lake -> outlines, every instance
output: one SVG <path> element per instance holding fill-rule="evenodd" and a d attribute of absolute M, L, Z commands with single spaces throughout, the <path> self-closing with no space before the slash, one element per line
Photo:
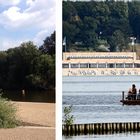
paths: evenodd
<path fill-rule="evenodd" d="M 140 76 L 93 76 L 91 77 L 63 77 L 63 108 L 66 106 L 72 105 L 72 114 L 74 117 L 74 122 L 77 123 L 87 123 L 108 122 L 140 122 L 140 106 L 123 106 L 120 102 L 120 101 L 122 97 L 122 91 L 124 91 L 127 93 L 128 89 L 131 88 L 132 84 L 135 84 L 138 90 L 140 87 Z M 76 137 L 72 137 L 69 139 L 73 140 L 77 139 Z M 86 139 L 82 137 L 80 137 L 78 135 L 78 139 Z M 136 135 L 140 138 L 139 134 Z M 87 139 L 93 139 L 88 137 Z M 103 139 L 101 138 L 96 138 L 99 139 Z"/>
<path fill-rule="evenodd" d="M 4 91 L 4 94 L 2 94 L 2 98 L 3 97 L 7 98 L 13 101 L 17 101 L 30 102 L 44 102 L 51 103 L 55 103 L 55 90 L 50 90 L 46 91 L 25 91 L 25 95 L 23 96 L 21 91 Z"/>
<path fill-rule="evenodd" d="M 124 140 L 139 140 L 140 138 L 140 133 L 132 133 L 128 132 L 130 133 L 122 133 L 118 134 L 106 135 L 89 135 L 77 136 L 67 137 L 63 136 L 62 139 L 65 140 L 86 140 L 84 139 L 91 140 L 121 140 L 119 139 Z"/>

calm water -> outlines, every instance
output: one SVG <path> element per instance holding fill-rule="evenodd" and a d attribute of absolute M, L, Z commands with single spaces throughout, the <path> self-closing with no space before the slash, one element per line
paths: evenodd
<path fill-rule="evenodd" d="M 106 135 L 86 135 L 80 136 L 66 137 L 63 136 L 63 140 L 86 140 L 84 139 L 89 140 L 139 140 L 140 138 L 140 133 L 122 133 L 120 134 Z"/>
<path fill-rule="evenodd" d="M 25 96 L 22 96 L 21 91 L 4 91 L 4 95 L 3 93 L 2 97 L 5 97 L 13 101 L 17 101 L 30 102 L 45 102 L 54 103 L 55 101 L 55 91 L 53 90 L 49 91 L 26 91 L 26 92 Z"/>
<path fill-rule="evenodd" d="M 140 123 L 140 106 L 124 106 L 120 103 L 122 92 L 123 91 L 128 91 L 132 84 L 136 84 L 137 89 L 139 89 L 140 87 L 140 76 L 97 76 L 95 77 L 63 77 L 63 107 L 66 106 L 72 105 L 73 107 L 72 114 L 74 115 L 75 119 L 75 123 L 85 123 L 106 122 L 120 122 L 139 121 Z M 65 139 L 85 139 L 85 137 L 80 136 L 77 137 L 66 138 L 62 137 Z M 102 136 L 97 136 L 97 138 L 95 136 L 88 137 L 87 139 L 102 139 Z M 138 136 L 139 140 L 140 139 L 140 135 L 139 134 L 135 134 L 134 136 Z M 126 137 L 126 135 L 120 135 L 117 137 Z M 107 137 L 113 139 L 114 134 L 113 136 Z"/>

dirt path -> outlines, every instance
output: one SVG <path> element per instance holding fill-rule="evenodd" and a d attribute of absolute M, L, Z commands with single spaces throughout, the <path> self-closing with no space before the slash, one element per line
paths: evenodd
<path fill-rule="evenodd" d="M 17 115 L 23 123 L 25 127 L 21 126 L 16 128 L 8 129 L 0 129 L 0 140 L 55 140 L 55 104 L 53 103 L 41 103 L 23 102 L 14 102 L 14 103 L 17 107 Z M 44 126 L 46 127 L 41 127 Z"/>
<path fill-rule="evenodd" d="M 16 105 L 18 110 L 17 114 L 20 120 L 27 123 L 31 123 L 36 125 L 51 126 L 55 127 L 55 104 L 53 103 L 40 103 L 24 102 L 15 102 Z"/>
<path fill-rule="evenodd" d="M 35 127 L 34 129 L 34 127 L 30 128 L 26 127 L 18 127 L 20 128 L 4 129 L 0 129 L 0 140 L 55 140 L 55 130 L 51 128 L 52 129 L 48 128 L 44 128 L 40 127 L 40 128 Z"/>

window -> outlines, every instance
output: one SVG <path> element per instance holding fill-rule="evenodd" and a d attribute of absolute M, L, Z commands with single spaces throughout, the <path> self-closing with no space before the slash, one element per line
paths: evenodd
<path fill-rule="evenodd" d="M 98 63 L 98 68 L 106 68 L 106 64 L 104 63 L 100 63 L 99 65 Z"/>
<path fill-rule="evenodd" d="M 63 64 L 62 67 L 65 68 L 69 68 L 69 64 Z"/>
<path fill-rule="evenodd" d="M 108 65 L 107 63 L 107 68 L 115 68 L 115 64 L 111 63 L 109 63 Z"/>
<path fill-rule="evenodd" d="M 140 68 L 140 64 L 134 64 L 135 68 Z"/>
<path fill-rule="evenodd" d="M 81 65 L 80 63 L 80 68 L 88 68 L 88 64 L 86 63 L 82 63 Z"/>
<path fill-rule="evenodd" d="M 125 66 L 125 68 L 133 68 L 133 64 L 131 63 L 132 64 L 126 63 Z"/>
<path fill-rule="evenodd" d="M 89 63 L 89 68 L 97 68 L 97 64 L 95 63 L 91 63 L 90 65 Z"/>
<path fill-rule="evenodd" d="M 116 63 L 116 68 L 124 68 L 124 63 L 118 63 L 117 65 Z"/>
<path fill-rule="evenodd" d="M 79 68 L 79 64 L 71 64 L 71 68 Z"/>

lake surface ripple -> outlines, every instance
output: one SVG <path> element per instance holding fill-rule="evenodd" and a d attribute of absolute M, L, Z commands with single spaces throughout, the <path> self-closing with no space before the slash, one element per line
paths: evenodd
<path fill-rule="evenodd" d="M 140 89 L 140 76 L 96 76 L 94 77 L 63 77 L 63 108 L 66 106 L 72 105 L 73 106 L 72 115 L 74 115 L 74 122 L 77 123 L 86 123 L 117 122 L 140 122 L 140 107 L 139 105 L 135 106 L 123 106 L 120 102 L 122 95 L 122 91 L 124 91 L 127 93 L 128 89 L 130 88 L 132 84 L 136 85 L 137 89 Z M 93 137 L 100 140 L 104 136 L 96 136 L 96 138 L 95 135 L 90 137 L 85 136 L 88 139 L 93 139 Z M 83 139 L 85 139 L 83 135 L 79 137 L 78 135 L 78 140 Z M 140 139 L 139 133 L 130 136 L 138 136 L 138 139 Z M 77 137 L 73 137 L 69 139 L 77 139 Z M 114 134 L 113 136 L 107 137 L 113 139 Z M 122 137 L 123 135 L 119 136 L 117 137 Z M 127 134 L 126 136 L 123 136 L 125 138 L 126 138 Z M 63 139 L 65 139 L 64 136 Z M 68 139 L 70 138 L 65 138 Z"/>

